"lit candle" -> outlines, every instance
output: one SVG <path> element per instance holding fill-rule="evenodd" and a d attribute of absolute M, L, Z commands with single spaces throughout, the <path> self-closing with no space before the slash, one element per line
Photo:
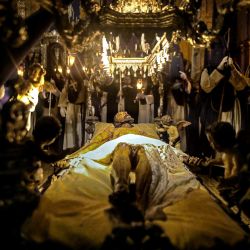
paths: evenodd
<path fill-rule="evenodd" d="M 71 66 L 74 64 L 75 60 L 75 56 L 71 54 L 68 56 L 68 65 Z"/>
<path fill-rule="evenodd" d="M 62 73 L 63 69 L 62 71 L 62 66 L 59 65 L 58 68 L 58 72 L 61 73 Z"/>
<path fill-rule="evenodd" d="M 140 79 L 138 79 L 137 84 L 137 89 L 140 90 L 142 89 L 143 85 L 142 80 Z"/>

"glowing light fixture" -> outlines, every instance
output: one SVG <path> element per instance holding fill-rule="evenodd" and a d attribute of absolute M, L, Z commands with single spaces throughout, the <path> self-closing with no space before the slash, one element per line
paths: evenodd
<path fill-rule="evenodd" d="M 74 64 L 75 60 L 75 55 L 71 54 L 69 54 L 68 57 L 68 66 L 70 66 L 70 67 Z"/>
<path fill-rule="evenodd" d="M 23 77 L 24 73 L 24 70 L 22 66 L 20 66 L 19 68 L 18 66 L 17 72 L 18 76 Z"/>
<path fill-rule="evenodd" d="M 102 41 L 102 50 L 103 48 L 102 57 L 103 68 L 109 75 L 113 76 L 120 73 L 120 75 L 122 78 L 126 75 L 132 75 L 135 77 L 139 76 L 145 78 L 151 75 L 156 72 L 164 69 L 164 65 L 170 60 L 169 53 L 169 49 L 170 45 L 167 39 L 166 33 L 164 33 L 155 46 L 152 50 L 152 53 L 144 57 L 121 57 L 110 54 L 110 47 L 104 35 Z"/>
<path fill-rule="evenodd" d="M 59 65 L 57 69 L 60 74 L 61 72 L 61 75 L 63 71 L 62 66 Z"/>

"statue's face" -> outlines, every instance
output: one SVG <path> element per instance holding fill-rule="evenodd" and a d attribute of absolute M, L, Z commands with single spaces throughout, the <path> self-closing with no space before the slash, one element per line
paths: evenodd
<path fill-rule="evenodd" d="M 146 50 L 149 50 L 150 49 L 150 45 L 151 44 L 147 43 L 145 45 Z"/>
<path fill-rule="evenodd" d="M 96 2 L 92 4 L 90 8 L 90 12 L 93 13 L 98 13 L 101 9 L 100 5 Z"/>
<path fill-rule="evenodd" d="M 126 111 L 121 111 L 123 112 L 119 112 L 115 115 L 114 120 L 115 123 L 123 123 L 124 126 L 126 123 L 130 126 L 132 122 L 133 124 L 134 120 Z"/>
<path fill-rule="evenodd" d="M 30 77 L 30 81 L 31 80 L 34 82 L 39 82 L 41 77 L 41 72 L 40 68 L 34 68 L 36 69 L 32 70 L 29 77 Z"/>
<path fill-rule="evenodd" d="M 42 87 L 44 85 L 44 81 L 45 71 L 42 67 L 36 66 L 38 67 L 34 67 L 31 71 L 29 77 L 29 81 L 36 87 Z"/>
<path fill-rule="evenodd" d="M 165 125 L 172 125 L 173 123 L 173 119 L 168 115 L 164 115 L 161 119 L 162 123 Z"/>
<path fill-rule="evenodd" d="M 131 82 L 131 77 L 130 76 L 126 76 L 124 79 L 124 84 L 131 84 L 132 80 Z"/>

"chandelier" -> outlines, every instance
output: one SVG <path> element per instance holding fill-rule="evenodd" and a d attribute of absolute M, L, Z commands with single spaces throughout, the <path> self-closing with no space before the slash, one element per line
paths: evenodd
<path fill-rule="evenodd" d="M 119 74 L 123 78 L 130 75 L 135 77 L 139 76 L 145 78 L 148 76 L 152 76 L 154 73 L 162 71 L 164 69 L 164 65 L 170 60 L 169 51 L 169 43 L 167 39 L 166 33 L 164 33 L 158 41 L 152 50 L 150 54 L 149 54 L 144 57 L 118 57 L 112 56 L 111 51 L 110 45 L 104 35 L 103 37 L 103 49 L 102 58 L 103 68 L 108 75 L 112 77 Z"/>

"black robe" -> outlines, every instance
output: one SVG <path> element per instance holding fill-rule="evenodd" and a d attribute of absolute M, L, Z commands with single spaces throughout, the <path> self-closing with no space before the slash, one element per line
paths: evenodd
<path fill-rule="evenodd" d="M 139 106 L 138 102 L 134 101 L 136 100 L 137 90 L 136 88 L 125 85 L 123 88 L 123 93 L 125 104 L 125 111 L 126 111 L 134 118 L 134 122 L 137 123 L 138 123 Z"/>
<path fill-rule="evenodd" d="M 113 123 L 114 119 L 114 117 L 118 111 L 118 102 L 117 95 L 119 91 L 119 85 L 118 87 L 114 80 L 113 83 L 107 86 L 100 86 L 100 88 L 104 91 L 108 93 L 107 100 L 107 122 L 109 123 Z"/>

